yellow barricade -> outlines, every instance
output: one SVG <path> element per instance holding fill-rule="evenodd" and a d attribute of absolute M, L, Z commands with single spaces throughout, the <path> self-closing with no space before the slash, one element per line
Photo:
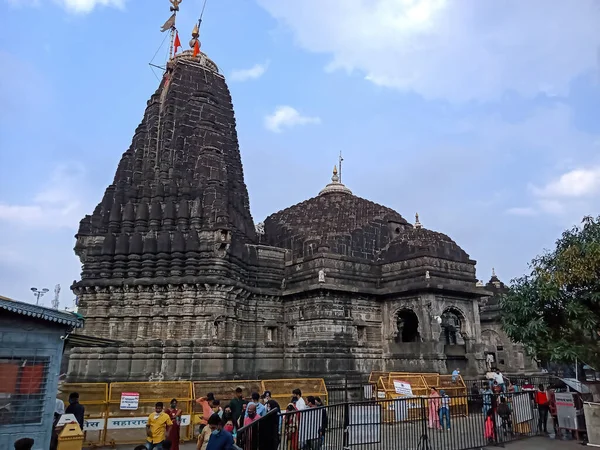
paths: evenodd
<path fill-rule="evenodd" d="M 69 405 L 68 400 L 70 393 L 79 393 L 80 397 L 80 403 L 85 407 L 84 438 L 84 447 L 98 447 L 104 445 L 106 418 L 107 420 L 108 390 L 108 383 L 63 383 L 59 385 L 57 397 L 63 401 L 66 407 Z"/>
<path fill-rule="evenodd" d="M 185 440 L 190 439 L 191 424 L 192 383 L 175 381 L 173 382 L 116 382 L 110 384 L 108 403 L 108 415 L 106 429 L 105 444 L 113 446 L 120 444 L 143 444 L 146 440 L 145 422 L 150 414 L 154 412 L 156 402 L 163 402 L 165 409 L 169 408 L 170 401 L 174 398 L 178 400 L 178 408 L 183 411 L 183 420 L 180 432 L 180 439 Z M 128 399 L 128 405 L 121 401 Z M 140 399 L 136 401 L 130 401 L 136 397 Z M 123 407 L 132 409 L 122 409 Z"/>
<path fill-rule="evenodd" d="M 292 397 L 292 391 L 297 388 L 301 390 L 302 396 L 306 401 L 306 396 L 319 396 L 324 404 L 328 404 L 328 394 L 324 379 L 320 378 L 305 378 L 301 379 L 284 379 L 262 380 L 262 391 L 270 391 L 272 398 L 278 402 L 283 411 L 286 407 L 290 402 Z"/>
<path fill-rule="evenodd" d="M 224 409 L 235 396 L 235 391 L 237 387 L 242 388 L 244 400 L 251 400 L 251 394 L 255 392 L 262 394 L 262 386 L 260 380 L 227 380 L 225 381 L 193 381 L 193 399 L 197 399 L 201 397 L 206 397 L 207 393 L 212 393 L 220 402 L 220 406 Z M 201 406 L 194 401 L 192 405 L 192 437 L 196 437 L 199 432 L 198 427 L 203 416 Z"/>
<path fill-rule="evenodd" d="M 383 414 L 384 422 L 388 422 L 409 421 L 421 419 L 423 412 L 423 403 L 420 397 L 429 396 L 428 390 L 422 375 L 409 374 L 398 372 L 392 372 L 388 374 L 388 378 L 380 377 L 378 384 L 378 392 L 385 392 L 385 398 L 389 400 L 407 397 L 401 404 L 405 411 L 402 417 L 397 416 L 397 406 L 394 401 L 387 403 Z M 397 392 L 393 381 L 403 382 L 410 385 L 410 389 L 405 392 Z"/>

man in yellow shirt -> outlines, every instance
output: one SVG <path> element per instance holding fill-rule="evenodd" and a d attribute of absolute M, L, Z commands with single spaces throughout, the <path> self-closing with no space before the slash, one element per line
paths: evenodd
<path fill-rule="evenodd" d="M 147 450 L 162 450 L 162 446 L 170 429 L 172 422 L 168 414 L 163 411 L 163 403 L 158 401 L 155 405 L 155 413 L 150 414 L 146 427 L 147 441 L 146 446 Z"/>

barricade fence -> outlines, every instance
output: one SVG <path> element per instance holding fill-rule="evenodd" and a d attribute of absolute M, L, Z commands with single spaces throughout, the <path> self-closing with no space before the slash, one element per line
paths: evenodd
<path fill-rule="evenodd" d="M 449 397 L 404 397 L 392 399 L 344 403 L 312 408 L 300 411 L 271 412 L 262 418 L 237 431 L 236 444 L 244 450 L 294 450 L 317 449 L 398 450 L 463 450 L 503 445 L 508 442 L 537 435 L 539 416 L 527 393 L 511 394 L 467 395 Z M 469 413 L 453 414 L 454 405 L 469 404 Z"/>

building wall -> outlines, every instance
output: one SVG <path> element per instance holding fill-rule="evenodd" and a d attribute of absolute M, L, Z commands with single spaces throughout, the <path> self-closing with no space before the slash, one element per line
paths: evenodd
<path fill-rule="evenodd" d="M 15 315 L 4 313 L 0 319 L 0 363 L 3 367 L 0 373 L 0 405 L 10 402 L 13 408 L 7 419 L 3 419 L 0 412 L 0 449 L 11 449 L 15 441 L 26 436 L 35 440 L 34 450 L 45 450 L 49 449 L 59 372 L 64 342 L 61 338 L 65 331 L 63 328 Z M 28 367 L 32 364 L 37 365 L 45 362 L 45 382 L 39 392 L 26 394 L 17 392 L 10 394 L 1 392 L 5 390 L 12 391 L 12 378 L 10 368 L 14 363 Z M 15 390 L 23 392 L 28 390 L 22 382 Z M 20 374 L 23 375 L 23 367 L 20 367 Z M 4 423 L 8 419 L 10 423 Z"/>
<path fill-rule="evenodd" d="M 482 340 L 484 352 L 486 355 L 490 353 L 494 355 L 496 366 L 502 371 L 517 373 L 537 371 L 538 369 L 537 363 L 527 354 L 523 346 L 520 344 L 513 343 L 503 330 L 500 321 L 486 321 L 482 323 Z"/>

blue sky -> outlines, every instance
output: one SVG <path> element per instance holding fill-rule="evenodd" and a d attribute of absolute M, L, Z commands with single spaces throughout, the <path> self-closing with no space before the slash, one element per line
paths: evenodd
<path fill-rule="evenodd" d="M 599 215 L 600 199 L 600 26 L 599 1 L 469 0 L 208 0 L 201 32 L 202 50 L 218 64 L 227 78 L 233 98 L 243 163 L 255 223 L 276 211 L 316 195 L 329 180 L 340 149 L 344 155 L 343 181 L 358 195 L 394 208 L 412 222 L 416 211 L 425 227 L 448 234 L 478 262 L 478 278 L 488 280 L 492 266 L 505 282 L 526 272 L 528 260 L 552 245 L 563 229 L 578 223 L 585 214 Z M 81 269 L 72 249 L 78 221 L 98 203 L 143 114 L 146 102 L 159 83 L 148 64 L 165 36 L 158 29 L 169 16 L 168 0 L 0 0 L 0 105 L 0 294 L 32 302 L 31 287 L 62 285 L 61 304 L 68 305 L 72 298 L 68 288 Z M 202 6 L 201 0 L 183 0 L 177 24 L 185 46 Z M 165 46 L 155 61 L 164 61 Z"/>

